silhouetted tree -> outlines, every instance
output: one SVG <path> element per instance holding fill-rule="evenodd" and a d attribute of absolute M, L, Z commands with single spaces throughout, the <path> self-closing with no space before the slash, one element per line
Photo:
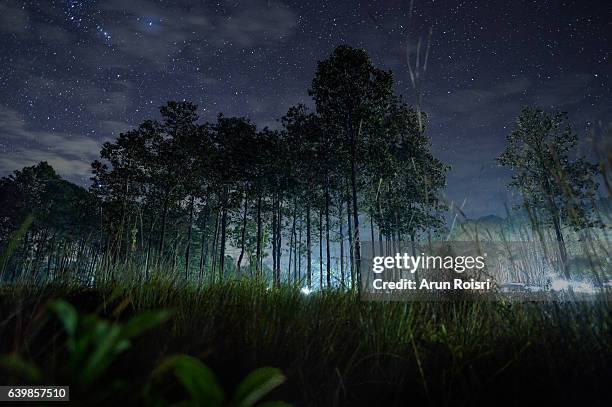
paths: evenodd
<path fill-rule="evenodd" d="M 567 251 L 562 227 L 566 225 L 578 230 L 597 225 L 590 213 L 588 202 L 593 200 L 597 186 L 595 179 L 598 170 L 597 166 L 586 161 L 584 157 L 571 158 L 577 143 L 577 135 L 573 132 L 566 113 L 556 113 L 551 115 L 537 107 L 525 107 L 517 119 L 516 128 L 506 137 L 507 145 L 505 150 L 498 158 L 498 162 L 512 170 L 512 180 L 509 185 L 520 190 L 523 200 L 522 205 L 530 215 L 535 227 L 552 225 L 558 246 L 564 273 L 569 279 L 569 272 L 567 266 Z"/>
<path fill-rule="evenodd" d="M 348 148 L 349 172 L 349 179 L 352 205 L 353 225 L 353 246 L 355 262 L 355 268 L 358 274 L 360 264 L 359 208 L 358 201 L 358 181 L 360 149 L 363 129 L 368 127 L 371 122 L 379 120 L 388 106 L 392 93 L 392 75 L 390 71 L 384 71 L 376 68 L 365 51 L 347 46 L 338 46 L 328 59 L 319 62 L 309 93 L 313 96 L 317 111 L 326 123 L 340 130 Z"/>

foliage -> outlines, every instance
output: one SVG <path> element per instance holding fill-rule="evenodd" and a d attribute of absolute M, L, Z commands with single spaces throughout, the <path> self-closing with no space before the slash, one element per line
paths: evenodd
<path fill-rule="evenodd" d="M 88 192 L 61 179 L 46 163 L 19 171 L 2 181 L 0 188 L 10 200 L 0 225 L 4 242 L 30 212 L 35 221 L 9 268 L 13 272 L 6 275 L 11 281 L 36 279 L 54 282 L 75 274 L 81 282 L 94 285 L 97 278 L 121 279 L 116 273 L 126 264 L 137 264 L 130 269 L 148 281 L 155 270 L 182 271 L 185 280 L 214 281 L 236 274 L 270 278 L 273 283 L 304 281 L 309 287 L 317 282 L 312 276 L 319 271 L 318 287 L 358 287 L 359 274 L 361 218 L 369 217 L 372 239 L 375 231 L 384 239 L 419 238 L 440 229 L 445 208 L 440 197 L 448 168 L 433 156 L 421 122 L 426 118 L 393 95 L 393 75 L 376 67 L 364 50 L 341 46 L 318 65 L 309 91 L 317 109 L 311 113 L 304 105 L 292 106 L 280 120 L 281 130 L 260 129 L 246 118 L 218 115 L 215 121 L 201 123 L 195 103 L 170 101 L 160 107 L 160 118 L 147 120 L 103 145 L 98 159 L 92 163 L 92 184 Z"/>
<path fill-rule="evenodd" d="M 188 403 L 180 403 L 183 405 L 208 406 L 212 407 L 225 405 L 225 396 L 212 371 L 198 359 L 187 355 L 177 355 L 168 358 L 160 363 L 152 373 L 150 382 L 145 389 L 153 405 L 163 405 L 165 401 L 152 395 L 155 382 L 168 371 L 172 371 L 191 398 Z M 266 367 L 257 369 L 252 372 L 240 382 L 228 405 L 234 407 L 249 407 L 254 405 L 269 392 L 284 382 L 285 378 L 278 369 Z M 258 405 L 264 407 L 283 407 L 290 405 L 279 401 L 269 401 Z"/>
<path fill-rule="evenodd" d="M 497 161 L 513 170 L 512 180 L 510 186 L 520 190 L 523 198 L 523 206 L 538 211 L 540 223 L 551 225 L 556 222 L 562 222 L 578 230 L 595 226 L 595 223 L 587 211 L 591 202 L 595 198 L 597 166 L 586 161 L 584 157 L 571 158 L 577 144 L 578 139 L 568 122 L 567 113 L 557 113 L 552 116 L 537 107 L 528 107 L 523 109 L 517 121 L 517 128 L 507 136 L 507 147 Z"/>
<path fill-rule="evenodd" d="M 596 196 L 597 184 L 595 178 L 599 170 L 597 165 L 587 162 L 584 157 L 571 157 L 577 145 L 577 136 L 573 131 L 568 121 L 566 113 L 557 113 L 552 116 L 537 107 L 525 107 L 517 119 L 517 127 L 506 137 L 507 145 L 505 151 L 497 158 L 500 164 L 513 170 L 510 186 L 517 189 L 521 192 L 523 208 L 528 212 L 535 230 L 540 230 L 542 226 L 553 226 L 561 257 L 562 266 L 568 278 L 567 261 L 567 253 L 562 226 L 570 226 L 576 231 L 603 225 L 600 221 L 594 219 L 591 212 Z"/>
<path fill-rule="evenodd" d="M 81 399 L 103 403 L 110 398 L 117 397 L 111 392 L 138 391 L 133 388 L 129 389 L 124 381 L 115 380 L 110 388 L 106 387 L 104 376 L 108 376 L 112 367 L 117 365 L 119 356 L 131 348 L 131 340 L 164 323 L 169 320 L 171 313 L 165 310 L 139 312 L 125 322 L 114 322 L 100 318 L 96 315 L 79 313 L 71 304 L 63 300 L 54 300 L 49 307 L 61 322 L 66 336 L 65 344 L 66 358 L 59 372 L 47 371 L 33 363 L 27 361 L 17 354 L 4 355 L 0 356 L 0 366 L 32 384 L 67 383 L 71 385 L 73 401 Z M 180 404 L 198 406 L 224 406 L 225 395 L 212 371 L 197 358 L 181 354 L 165 358 L 153 369 L 147 382 L 143 385 L 142 394 L 147 404 L 155 406 L 171 405 L 159 390 L 157 385 L 167 372 L 172 372 L 184 388 L 190 398 Z M 239 383 L 229 405 L 233 407 L 249 407 L 254 405 L 269 392 L 284 382 L 285 378 L 279 369 L 266 367 L 257 369 L 252 372 Z M 267 402 L 259 405 L 272 407 L 290 406 L 282 402 Z"/>
<path fill-rule="evenodd" d="M 445 405 L 450 400 L 457 404 L 487 405 L 509 391 L 532 395 L 529 401 L 561 405 L 576 403 L 606 404 L 611 341 L 612 314 L 605 298 L 600 301 L 536 303 L 478 301 L 438 303 L 362 302 L 356 294 L 329 290 L 303 295 L 298 288 L 284 286 L 272 288 L 245 280 L 219 283 L 202 287 L 164 284 L 123 286 L 118 297 L 111 295 L 110 288 L 99 287 L 96 291 L 75 291 L 71 289 L 13 290 L 1 296 L 2 315 L 6 315 L 2 325 L 3 353 L 14 343 L 24 343 L 23 336 L 32 330 L 21 331 L 17 316 L 36 314 L 36 298 L 44 299 L 59 293 L 66 295 L 80 308 L 105 302 L 109 311 L 129 299 L 135 310 L 142 311 L 163 307 L 177 310 L 163 330 L 148 330 L 138 337 L 138 342 L 115 359 L 108 373 L 111 379 L 124 381 L 130 388 L 114 389 L 122 405 L 143 404 L 143 399 L 133 390 L 149 388 L 143 393 L 151 404 L 160 398 L 170 403 L 196 399 L 187 389 L 203 377 L 201 366 L 189 357 L 165 357 L 187 350 L 201 356 L 216 373 L 216 381 L 236 390 L 224 401 L 231 402 L 253 383 L 261 383 L 262 392 L 277 381 L 263 375 L 243 380 L 245 373 L 261 366 L 278 366 L 287 375 L 287 382 L 277 390 L 278 397 L 302 405 L 399 405 L 409 398 L 414 404 Z M 48 335 L 30 338 L 28 348 L 38 366 L 53 367 L 63 364 L 62 347 L 50 345 Z M 94 392 L 86 392 L 80 400 L 95 400 Z M 150 373 L 157 371 L 155 366 L 166 366 L 161 375 Z M 189 371 L 199 371 L 198 376 L 186 380 Z M 108 381 L 101 381 L 105 388 L 110 388 Z M 43 352 L 35 353 L 42 346 Z"/>

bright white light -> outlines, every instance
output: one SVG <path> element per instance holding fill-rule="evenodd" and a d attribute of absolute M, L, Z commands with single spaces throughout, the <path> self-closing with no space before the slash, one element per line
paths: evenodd
<path fill-rule="evenodd" d="M 557 291 L 567 290 L 570 286 L 570 282 L 566 280 L 562 279 L 556 279 L 552 281 L 551 286 L 552 290 Z"/>
<path fill-rule="evenodd" d="M 312 291 L 311 289 L 307 287 L 302 287 L 300 291 L 305 295 L 309 295 Z"/>
<path fill-rule="evenodd" d="M 581 281 L 573 281 L 560 278 L 557 278 L 552 281 L 551 286 L 552 290 L 557 291 L 567 291 L 571 288 L 573 292 L 577 293 L 592 294 L 596 292 L 595 287 L 591 284 L 587 282 Z"/>
<path fill-rule="evenodd" d="M 584 282 L 575 282 L 572 286 L 574 292 L 581 293 L 594 294 L 596 291 L 594 287 L 590 283 Z"/>

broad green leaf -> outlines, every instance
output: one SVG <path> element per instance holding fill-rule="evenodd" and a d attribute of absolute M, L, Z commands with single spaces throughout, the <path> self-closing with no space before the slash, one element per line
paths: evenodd
<path fill-rule="evenodd" d="M 234 397 L 233 405 L 241 407 L 249 407 L 253 405 L 264 396 L 272 390 L 277 387 L 285 381 L 285 377 L 278 368 L 264 367 L 251 372 L 237 387 Z"/>
<path fill-rule="evenodd" d="M 101 330 L 105 329 L 105 325 L 100 323 L 100 321 L 93 315 L 81 315 L 79 319 L 78 328 L 78 334 L 72 339 L 72 346 L 69 346 L 70 353 L 69 364 L 70 368 L 74 370 L 81 368 L 84 361 L 88 358 L 91 351 L 91 348 L 96 341 L 96 338 L 102 335 Z"/>
<path fill-rule="evenodd" d="M 82 382 L 88 384 L 96 380 L 107 368 L 111 364 L 115 357 L 129 346 L 129 342 L 125 341 L 120 338 L 121 330 L 119 326 L 115 324 L 111 324 L 106 321 L 100 321 L 99 325 L 100 329 L 99 334 L 96 339 L 96 343 L 94 348 L 86 363 L 80 376 Z"/>
<path fill-rule="evenodd" d="M 56 300 L 51 304 L 51 308 L 55 313 L 61 321 L 69 337 L 74 338 L 76 332 L 78 320 L 78 314 L 75 308 L 69 303 L 63 300 Z"/>
<path fill-rule="evenodd" d="M 198 359 L 187 355 L 177 355 L 164 360 L 154 371 L 152 376 L 158 376 L 171 369 L 190 395 L 193 401 L 202 406 L 221 406 L 224 399 L 224 394 L 215 377 L 212 371 Z"/>

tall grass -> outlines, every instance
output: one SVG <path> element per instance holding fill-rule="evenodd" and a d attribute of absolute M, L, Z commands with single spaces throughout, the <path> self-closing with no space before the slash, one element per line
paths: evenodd
<path fill-rule="evenodd" d="M 279 367 L 287 377 L 287 383 L 273 395 L 299 405 L 400 405 L 410 401 L 416 404 L 444 405 L 519 402 L 534 390 L 548 404 L 593 401 L 600 403 L 611 395 L 608 386 L 612 353 L 612 308 L 605 298 L 597 302 L 512 303 L 508 302 L 392 303 L 361 302 L 353 293 L 326 291 L 304 295 L 295 287 L 268 288 L 267 284 L 236 280 L 205 286 L 176 285 L 167 280 L 159 279 L 144 285 L 128 284 L 101 286 L 91 289 L 21 286 L 4 291 L 1 300 L 2 318 L 0 332 L 3 353 L 19 352 L 54 371 L 64 363 L 58 326 L 39 329 L 45 305 L 52 298 L 63 297 L 82 309 L 120 321 L 141 310 L 165 308 L 175 310 L 169 323 L 136 339 L 133 347 L 113 364 L 109 376 L 101 378 L 100 386 L 109 386 L 112 381 L 122 377 L 136 388 L 145 380 L 148 369 L 166 356 L 179 352 L 196 356 L 211 366 L 226 387 L 235 386 L 238 379 L 256 367 L 265 365 Z"/>

